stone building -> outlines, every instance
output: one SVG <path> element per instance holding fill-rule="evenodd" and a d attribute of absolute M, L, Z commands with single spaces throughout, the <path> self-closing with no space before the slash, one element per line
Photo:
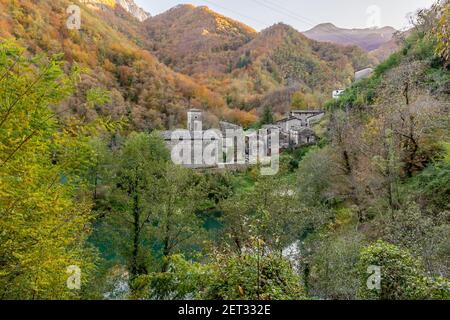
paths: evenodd
<path fill-rule="evenodd" d="M 368 68 L 355 72 L 355 80 L 356 82 L 367 78 L 371 76 L 374 71 L 374 69 L 372 68 Z"/>
<path fill-rule="evenodd" d="M 197 109 L 192 109 L 187 112 L 187 130 L 179 129 L 181 130 L 165 131 L 161 132 L 161 136 L 165 141 L 172 154 L 172 161 L 174 154 L 182 161 L 183 166 L 193 168 L 199 168 L 213 166 L 218 162 L 218 155 L 210 162 L 205 162 L 204 153 L 210 150 L 219 150 L 222 134 L 219 130 L 215 129 L 207 130 L 208 131 L 203 130 L 203 118 L 202 111 Z M 183 153 L 183 150 L 191 150 L 191 153 Z M 176 152 L 179 148 L 180 152 Z"/>
<path fill-rule="evenodd" d="M 275 124 L 280 130 L 280 144 L 282 148 L 294 148 L 302 145 L 314 143 L 316 142 L 316 136 L 313 130 L 311 129 L 314 124 L 321 120 L 325 113 L 320 110 L 297 110 L 295 111 L 291 111 L 287 117 L 279 121 Z"/>
<path fill-rule="evenodd" d="M 321 120 L 324 115 L 325 115 L 324 111 L 320 110 L 299 110 L 297 111 L 292 111 L 290 114 L 295 117 L 301 119 L 306 127 L 310 127 L 315 123 Z"/>
<path fill-rule="evenodd" d="M 226 122 L 220 122 L 220 129 L 203 130 L 203 118 L 202 111 L 197 109 L 190 109 L 187 114 L 187 130 L 164 131 L 160 134 L 166 142 L 173 155 L 176 155 L 183 160 L 183 165 L 187 167 L 196 168 L 213 167 L 220 163 L 223 154 L 232 155 L 235 163 L 240 164 L 244 164 L 248 162 L 250 151 L 250 141 L 255 132 L 245 132 L 241 126 Z M 279 135 L 279 148 L 283 150 L 287 149 L 315 143 L 317 138 L 311 127 L 323 117 L 325 113 L 319 110 L 299 110 L 290 112 L 287 117 L 272 124 L 263 126 L 267 133 L 267 156 L 271 156 L 272 152 L 271 134 L 276 131 Z M 187 147 L 193 152 L 185 155 L 181 150 Z M 242 154 L 237 150 L 245 150 Z M 205 162 L 205 158 L 211 159 Z M 204 157 L 206 152 L 208 157 Z"/>

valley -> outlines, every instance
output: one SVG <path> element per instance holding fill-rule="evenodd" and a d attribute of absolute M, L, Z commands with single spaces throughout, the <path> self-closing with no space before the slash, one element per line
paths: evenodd
<path fill-rule="evenodd" d="M 0 0 L 0 300 L 262 300 L 450 300 L 450 58 L 449 41 L 450 1 L 438 0 L 430 8 L 417 10 L 409 30 L 401 33 L 391 27 L 342 29 L 326 21 L 303 33 L 283 21 L 259 30 L 202 5 L 180 4 L 159 14 L 143 9 L 132 0 Z M 187 160 L 212 156 L 230 161 L 230 165 L 175 162 L 174 151 L 182 145 L 195 146 Z M 184 304 L 179 313 L 213 315 L 212 309 Z M 227 131 L 243 134 L 221 141 Z"/>

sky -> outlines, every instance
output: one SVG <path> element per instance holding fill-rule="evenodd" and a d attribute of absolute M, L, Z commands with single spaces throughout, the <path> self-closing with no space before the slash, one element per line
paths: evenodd
<path fill-rule="evenodd" d="M 408 26 L 408 15 L 420 8 L 429 8 L 436 0 L 193 0 L 189 1 L 177 0 L 134 0 L 137 4 L 153 15 L 159 14 L 181 3 L 190 3 L 196 5 L 206 5 L 215 11 L 244 23 L 259 31 L 276 23 L 283 22 L 292 26 L 300 31 L 305 31 L 320 23 L 332 23 L 339 27 L 346 28 L 358 28 L 390 26 L 400 30 Z"/>

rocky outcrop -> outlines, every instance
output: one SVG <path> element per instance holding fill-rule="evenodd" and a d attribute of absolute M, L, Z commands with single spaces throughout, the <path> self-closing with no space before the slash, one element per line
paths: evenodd
<path fill-rule="evenodd" d="M 132 0 L 81 0 L 81 2 L 92 7 L 100 9 L 104 11 L 115 7 L 118 5 L 137 19 L 141 22 L 152 16 L 143 9 L 136 5 L 136 3 Z"/>
<path fill-rule="evenodd" d="M 116 0 L 117 5 L 118 4 L 137 19 L 140 21 L 144 21 L 145 20 L 151 16 L 150 14 L 140 7 L 136 5 L 136 3 L 132 0 Z"/>

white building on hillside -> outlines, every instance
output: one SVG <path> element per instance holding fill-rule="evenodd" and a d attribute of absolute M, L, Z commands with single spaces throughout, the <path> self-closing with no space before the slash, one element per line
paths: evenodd
<path fill-rule="evenodd" d="M 339 90 L 334 90 L 332 94 L 332 98 L 334 99 L 338 99 L 342 94 L 345 90 L 341 89 L 337 89 Z"/>
<path fill-rule="evenodd" d="M 355 75 L 355 81 L 359 81 L 368 78 L 374 71 L 375 70 L 371 68 L 367 68 L 356 72 Z"/>

